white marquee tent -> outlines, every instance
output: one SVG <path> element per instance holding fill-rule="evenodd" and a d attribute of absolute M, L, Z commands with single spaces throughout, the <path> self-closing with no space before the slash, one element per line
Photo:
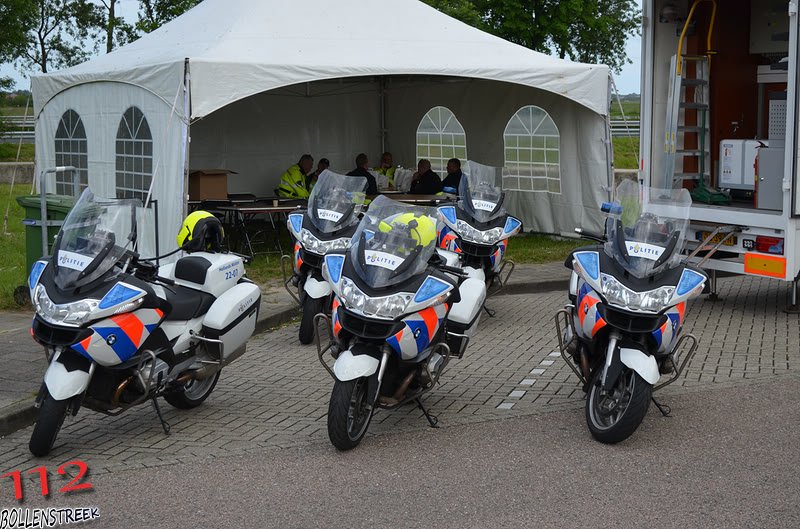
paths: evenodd
<path fill-rule="evenodd" d="M 367 152 L 373 162 L 385 148 L 407 167 L 416 165 L 416 132 L 423 115 L 435 105 L 450 108 L 464 128 L 469 158 L 488 165 L 505 165 L 504 130 L 517 110 L 531 104 L 548 112 L 560 136 L 557 149 L 559 192 L 508 189 L 506 206 L 525 221 L 527 231 L 568 232 L 575 226 L 600 227 L 597 205 L 605 198 L 609 180 L 607 115 L 609 71 L 605 66 L 571 63 L 520 47 L 461 23 L 416 0 L 306 0 L 301 2 L 230 0 L 205 0 L 187 13 L 129 45 L 75 67 L 32 78 L 36 124 L 36 170 L 70 163 L 84 167 L 94 192 L 111 196 L 124 191 L 150 191 L 159 204 L 161 251 L 170 247 L 185 210 L 189 169 L 226 167 L 239 173 L 229 178 L 229 191 L 271 195 L 283 171 L 304 152 L 331 159 L 333 170 L 347 172 L 357 152 Z"/>

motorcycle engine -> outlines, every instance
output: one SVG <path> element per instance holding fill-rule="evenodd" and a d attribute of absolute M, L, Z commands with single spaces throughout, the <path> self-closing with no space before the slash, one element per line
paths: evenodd
<path fill-rule="evenodd" d="M 146 383 L 151 376 L 152 372 L 152 382 L 155 387 L 160 386 L 166 378 L 169 371 L 170 367 L 167 363 L 159 359 L 155 359 L 155 361 L 148 361 L 140 368 L 139 372 L 142 378 Z M 141 380 L 137 379 L 137 383 L 140 387 L 143 391 L 145 388 L 141 386 Z"/>

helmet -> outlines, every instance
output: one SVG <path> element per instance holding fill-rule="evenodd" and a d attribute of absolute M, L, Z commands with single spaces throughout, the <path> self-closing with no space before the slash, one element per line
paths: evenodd
<path fill-rule="evenodd" d="M 224 236 L 224 231 L 220 221 L 212 214 L 206 211 L 199 210 L 188 215 L 184 221 L 176 238 L 178 246 L 185 251 L 189 252 L 206 251 L 217 252 L 221 251 L 221 247 Z"/>
<path fill-rule="evenodd" d="M 379 231 L 386 233 L 390 232 L 395 226 L 406 226 L 410 236 L 416 243 L 423 246 L 427 246 L 436 239 L 437 234 L 436 225 L 428 216 L 423 214 L 417 215 L 409 212 L 385 219 L 379 223 Z"/>

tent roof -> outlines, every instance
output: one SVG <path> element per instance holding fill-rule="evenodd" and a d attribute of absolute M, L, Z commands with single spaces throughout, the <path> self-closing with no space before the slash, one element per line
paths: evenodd
<path fill-rule="evenodd" d="M 607 113 L 609 68 L 605 66 L 569 62 L 524 48 L 466 25 L 416 0 L 309 0 L 290 2 L 283 0 L 207 0 L 157 30 L 113 52 L 68 69 L 32 78 L 36 115 L 52 97 L 71 86 L 96 81 L 118 81 L 136 84 L 181 107 L 180 92 L 186 58 L 190 61 L 192 118 L 199 118 L 244 97 L 285 86 L 325 79 L 382 75 L 441 75 L 505 81 L 557 93 L 603 115 Z"/>

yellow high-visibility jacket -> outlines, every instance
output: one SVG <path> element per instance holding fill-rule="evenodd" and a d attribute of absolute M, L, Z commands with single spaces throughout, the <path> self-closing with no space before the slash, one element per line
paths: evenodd
<path fill-rule="evenodd" d="M 306 178 L 298 164 L 289 167 L 286 172 L 282 175 L 281 182 L 277 189 L 278 196 L 292 198 L 308 198 L 310 194 L 306 181 Z"/>

